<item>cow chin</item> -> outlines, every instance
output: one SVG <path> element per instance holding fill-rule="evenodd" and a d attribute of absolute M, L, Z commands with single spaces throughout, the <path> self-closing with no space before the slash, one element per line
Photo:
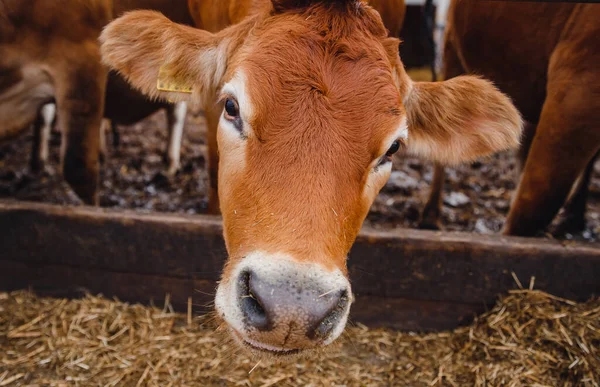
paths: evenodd
<path fill-rule="evenodd" d="M 269 254 L 261 252 L 253 252 L 241 260 L 223 279 L 218 287 L 215 301 L 217 313 L 224 320 L 236 342 L 256 355 L 279 359 L 296 357 L 325 347 L 337 339 L 345 328 L 352 300 L 351 288 L 348 280 L 339 269 L 327 270 L 320 264 L 300 262 L 285 254 Z"/>

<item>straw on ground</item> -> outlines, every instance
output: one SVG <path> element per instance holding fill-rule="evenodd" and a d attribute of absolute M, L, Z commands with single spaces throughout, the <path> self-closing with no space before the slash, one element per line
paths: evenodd
<path fill-rule="evenodd" d="M 163 309 L 128 304 L 93 296 L 71 301 L 38 297 L 28 292 L 0 293 L 0 386 L 38 385 L 51 386 L 181 386 L 238 385 L 242 386 L 331 385 L 489 386 L 494 385 L 521 386 L 598 386 L 600 382 L 600 300 L 578 303 L 554 297 L 539 291 L 523 289 L 513 292 L 498 303 L 493 310 L 477 319 L 471 326 L 436 334 L 401 333 L 388 330 L 370 330 L 360 325 L 349 328 L 340 343 L 312 358 L 298 359 L 288 364 L 273 364 L 255 359 L 238 348 L 222 333 L 216 332 L 214 319 L 196 318 L 191 325 L 189 314 L 175 314 L 167 301 Z"/>

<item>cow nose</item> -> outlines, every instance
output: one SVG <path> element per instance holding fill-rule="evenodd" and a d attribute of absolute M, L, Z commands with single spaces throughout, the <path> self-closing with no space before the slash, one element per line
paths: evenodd
<path fill-rule="evenodd" d="M 290 273 L 283 273 L 280 278 L 263 277 L 252 270 L 241 272 L 238 284 L 240 306 L 244 321 L 247 329 L 255 329 L 264 333 L 274 331 L 294 332 L 295 336 L 302 335 L 304 340 L 317 341 L 325 340 L 340 322 L 349 302 L 348 290 L 344 288 L 325 289 L 321 284 L 313 283 L 307 278 Z"/>

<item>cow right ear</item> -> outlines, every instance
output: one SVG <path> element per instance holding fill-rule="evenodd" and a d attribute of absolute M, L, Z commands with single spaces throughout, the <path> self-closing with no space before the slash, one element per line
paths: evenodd
<path fill-rule="evenodd" d="M 110 68 L 116 71 L 126 78 L 131 85 L 149 97 L 175 102 L 182 101 L 190 101 L 206 103 L 209 98 L 213 99 L 226 71 L 230 49 L 232 30 L 228 29 L 218 34 L 212 34 L 206 31 L 174 23 L 158 12 L 150 11 L 133 11 L 126 14 L 110 23 L 104 30 L 100 37 L 103 62 Z"/>
<path fill-rule="evenodd" d="M 453 165 L 469 161 L 501 151 L 518 147 L 521 137 L 523 124 L 520 114 L 509 98 L 497 89 L 490 81 L 474 76 L 461 76 L 441 82 L 413 82 L 408 75 L 398 55 L 399 41 L 393 38 L 386 38 L 383 43 L 393 68 L 393 76 L 407 114 L 408 136 L 405 149 L 411 154 L 446 165 Z"/>
<path fill-rule="evenodd" d="M 516 148 L 519 144 L 522 131 L 522 123 L 521 116 L 508 97 L 502 93 L 490 82 L 474 76 L 461 76 L 442 82 L 415 82 L 409 81 L 408 94 L 403 96 L 407 117 L 409 132 L 407 147 L 409 153 L 444 164 L 456 164 L 473 160 L 477 158 L 508 149 Z"/>

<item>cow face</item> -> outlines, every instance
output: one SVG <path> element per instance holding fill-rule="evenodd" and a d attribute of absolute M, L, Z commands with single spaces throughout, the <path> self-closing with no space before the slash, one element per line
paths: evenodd
<path fill-rule="evenodd" d="M 508 99 L 483 79 L 465 77 L 442 83 L 414 83 L 408 78 L 398 55 L 398 40 L 388 38 L 378 13 L 360 1 L 274 1 L 268 9 L 216 34 L 171 23 L 159 14 L 147 11 L 132 12 L 110 24 L 102 35 L 104 62 L 127 77 L 134 86 L 151 96 L 176 100 L 197 99 L 208 105 L 219 101 L 223 109 L 218 129 L 219 163 L 219 193 L 228 258 L 216 296 L 216 309 L 240 343 L 258 353 L 285 356 L 324 346 L 335 340 L 344 329 L 353 297 L 346 269 L 346 256 L 374 199 L 391 174 L 391 156 L 400 149 L 446 163 L 456 163 L 516 145 L 520 131 L 520 118 Z"/>

